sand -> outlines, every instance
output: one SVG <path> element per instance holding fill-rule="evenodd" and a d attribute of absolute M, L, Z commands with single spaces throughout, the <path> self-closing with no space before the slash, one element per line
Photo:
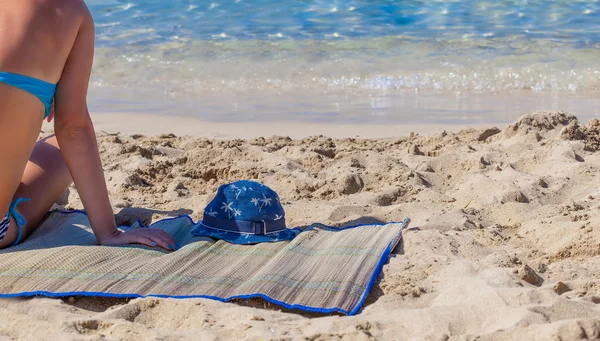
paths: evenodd
<path fill-rule="evenodd" d="M 340 225 L 371 221 L 396 221 L 409 216 L 412 220 L 411 228 L 404 233 L 403 243 L 393 252 L 363 310 L 356 316 L 324 316 L 284 310 L 259 300 L 234 303 L 221 303 L 209 300 L 139 299 L 131 300 L 72 298 L 62 300 L 45 298 L 0 300 L 0 340 L 425 340 L 600 340 L 600 119 L 583 125 L 573 116 L 563 113 L 538 112 L 526 115 L 507 127 L 474 128 L 373 139 L 314 137 L 289 138 L 209 139 L 202 137 L 181 137 L 170 134 L 149 137 L 116 132 L 108 127 L 97 134 L 117 221 L 123 224 L 141 216 L 146 222 L 186 212 L 197 220 L 219 185 L 236 179 L 257 179 L 277 190 L 282 198 L 289 227 L 315 222 Z M 62 199 L 60 208 L 83 208 L 74 188 Z"/>

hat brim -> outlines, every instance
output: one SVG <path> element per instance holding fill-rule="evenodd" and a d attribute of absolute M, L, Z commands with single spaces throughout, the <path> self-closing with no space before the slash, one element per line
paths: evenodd
<path fill-rule="evenodd" d="M 230 243 L 243 245 L 270 242 L 288 241 L 294 239 L 302 230 L 298 228 L 287 229 L 262 235 L 251 234 L 247 233 L 239 233 L 226 231 L 218 229 L 205 225 L 200 221 L 191 233 L 195 236 L 203 236 L 226 241 Z"/>

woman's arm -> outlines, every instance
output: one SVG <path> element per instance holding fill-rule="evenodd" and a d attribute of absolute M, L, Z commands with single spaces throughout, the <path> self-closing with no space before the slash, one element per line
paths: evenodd
<path fill-rule="evenodd" d="M 86 99 L 93 61 L 94 47 L 94 23 L 89 11 L 85 7 L 85 14 L 75 41 L 58 83 L 55 98 L 55 132 L 64 159 L 70 172 L 89 218 L 91 226 L 99 243 L 112 245 L 134 243 L 138 243 L 153 246 L 158 245 L 167 249 L 175 249 L 175 240 L 165 232 L 155 229 L 145 229 L 122 233 L 117 229 L 107 189 L 93 125 L 88 111 Z"/>

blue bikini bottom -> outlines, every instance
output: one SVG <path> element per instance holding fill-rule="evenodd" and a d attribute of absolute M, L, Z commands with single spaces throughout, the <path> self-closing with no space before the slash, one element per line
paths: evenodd
<path fill-rule="evenodd" d="M 10 206 L 9 211 L 6 215 L 0 222 L 0 241 L 4 238 L 9 228 L 10 224 L 10 218 L 13 217 L 16 222 L 18 230 L 18 234 L 16 240 L 11 246 L 15 246 L 19 243 L 22 236 L 22 229 L 26 222 L 23 216 L 16 211 L 17 205 L 25 201 L 31 200 L 27 198 L 19 198 L 13 202 Z"/>
<path fill-rule="evenodd" d="M 30 93 L 38 98 L 43 103 L 45 110 L 44 118 L 49 117 L 56 90 L 56 85 L 36 78 L 7 72 L 0 72 L 0 82 L 17 88 Z"/>

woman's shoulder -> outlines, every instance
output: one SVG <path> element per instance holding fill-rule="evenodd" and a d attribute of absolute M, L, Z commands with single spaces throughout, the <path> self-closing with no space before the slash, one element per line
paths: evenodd
<path fill-rule="evenodd" d="M 78 17 L 80 19 L 86 19 L 91 18 L 91 14 L 84 0 L 44 0 L 46 5 L 56 8 L 56 13 L 63 15 L 67 15 L 71 17 L 71 19 L 75 19 Z M 77 17 L 73 18 L 74 14 Z"/>
<path fill-rule="evenodd" d="M 5 7 L 8 12 L 12 7 L 14 14 L 23 14 L 29 20 L 35 22 L 47 22 L 51 28 L 54 22 L 59 26 L 67 26 L 71 27 L 76 26 L 86 20 L 90 20 L 91 16 L 90 12 L 84 0 L 24 0 L 19 3 L 20 9 L 18 9 L 16 2 L 3 5 L 0 0 L 0 11 Z M 58 21 L 62 21 L 63 25 L 59 24 Z"/>

